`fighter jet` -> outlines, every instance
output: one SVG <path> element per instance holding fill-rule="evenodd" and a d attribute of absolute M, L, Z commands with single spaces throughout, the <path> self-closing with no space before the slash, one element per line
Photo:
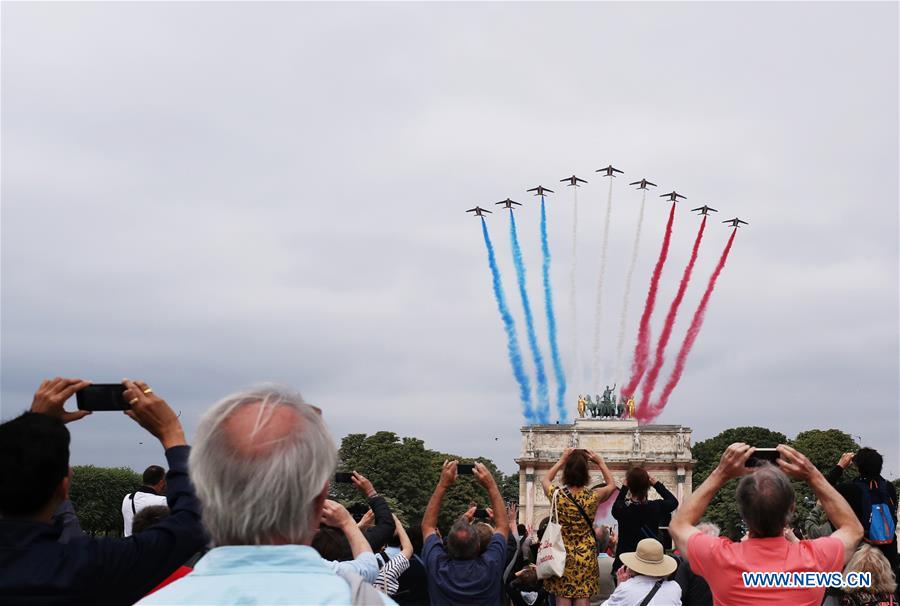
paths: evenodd
<path fill-rule="evenodd" d="M 665 194 L 664 194 L 659 197 L 667 198 L 671 201 L 676 202 L 678 198 L 686 199 L 686 197 L 680 194 L 673 190 L 672 192 Z"/>
<path fill-rule="evenodd" d="M 566 186 L 573 186 L 580 187 L 579 183 L 587 183 L 587 181 L 579 178 L 574 175 L 570 177 L 559 180 L 562 182 L 568 182 Z"/>
<path fill-rule="evenodd" d="M 730 220 L 723 221 L 723 223 L 729 224 L 733 227 L 738 228 L 740 227 L 740 224 L 749 225 L 749 223 L 738 218 L 734 218 Z"/>
<path fill-rule="evenodd" d="M 546 193 L 555 193 L 550 189 L 544 187 L 540 185 L 536 187 L 526 190 L 528 192 L 537 192 L 534 194 L 542 196 Z"/>
<path fill-rule="evenodd" d="M 657 185 L 650 182 L 645 179 L 640 179 L 642 180 L 635 182 L 629 184 L 632 185 L 639 185 L 638 189 L 648 189 L 647 185 L 655 187 Z"/>
<path fill-rule="evenodd" d="M 699 211 L 701 215 L 707 215 L 710 211 L 714 212 L 718 212 L 716 209 L 709 207 L 706 205 L 703 206 L 698 208 L 692 209 L 692 212 Z"/>
<path fill-rule="evenodd" d="M 466 212 L 472 212 L 475 214 L 472 216 L 477 216 L 484 217 L 484 213 L 489 213 L 493 212 L 482 208 L 478 206 L 475 207 L 475 208 L 467 210 Z"/>
<path fill-rule="evenodd" d="M 607 166 L 607 167 L 596 170 L 595 172 L 601 172 L 605 174 L 602 176 L 609 176 L 613 177 L 617 176 L 614 173 L 624 174 L 622 170 L 616 169 L 611 165 Z"/>
<path fill-rule="evenodd" d="M 512 205 L 520 205 L 522 204 L 517 202 L 510 200 L 512 199 L 507 198 L 506 200 L 494 203 L 497 205 L 504 205 L 504 208 L 511 209 L 512 209 Z"/>

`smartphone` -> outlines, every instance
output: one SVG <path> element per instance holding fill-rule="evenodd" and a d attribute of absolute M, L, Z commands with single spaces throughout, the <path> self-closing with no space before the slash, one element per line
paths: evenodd
<path fill-rule="evenodd" d="M 336 472 L 334 479 L 335 483 L 352 483 L 353 474 L 349 472 Z"/>
<path fill-rule="evenodd" d="M 774 464 L 780 456 L 778 451 L 774 448 L 756 448 L 752 456 L 746 461 L 745 466 L 748 467 L 757 467 L 764 461 Z"/>
<path fill-rule="evenodd" d="M 458 463 L 457 466 L 457 471 L 458 475 L 473 475 L 474 464 L 470 464 Z"/>
<path fill-rule="evenodd" d="M 486 510 L 487 509 L 482 509 L 480 508 L 475 510 L 474 514 L 474 518 L 477 519 L 484 520 L 489 519 L 489 516 Z"/>
<path fill-rule="evenodd" d="M 91 384 L 76 392 L 77 407 L 79 410 L 100 411 L 121 411 L 131 409 L 131 405 L 124 399 L 125 386 L 121 384 Z"/>

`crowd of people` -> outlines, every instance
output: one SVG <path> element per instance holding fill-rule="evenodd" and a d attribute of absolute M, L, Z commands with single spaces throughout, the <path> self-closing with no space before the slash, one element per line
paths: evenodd
<path fill-rule="evenodd" d="M 882 456 L 868 447 L 846 455 L 824 476 L 801 452 L 781 444 L 775 462 L 750 466 L 756 449 L 740 442 L 727 447 L 714 471 L 682 502 L 641 466 L 632 466 L 620 487 L 602 457 L 589 450 L 567 449 L 540 481 L 553 511 L 534 528 L 519 523 L 516 505 L 505 502 L 490 470 L 478 462 L 471 473 L 488 495 L 488 508 L 472 504 L 442 533 L 438 523 L 445 495 L 457 479 L 458 461 L 445 461 L 419 526 L 405 527 L 371 481 L 355 471 L 351 480 L 369 507 L 358 519 L 328 495 L 339 455 L 320 411 L 289 390 L 269 385 L 230 395 L 204 412 L 191 447 L 172 408 L 144 382 L 125 380 L 126 414 L 154 436 L 163 447 L 168 469 L 153 465 L 143 473 L 142 486 L 122 498 L 123 538 L 85 536 L 70 501 L 69 432 L 65 425 L 87 417 L 88 411 L 66 411 L 65 402 L 89 382 L 59 378 L 42 382 L 29 411 L 0 425 L 0 604 L 390 604 L 558 606 L 742 605 L 771 604 L 873 606 L 897 603 L 897 493 L 881 475 Z M 714 497 L 731 479 L 739 480 L 732 496 L 747 532 L 740 542 L 719 535 L 719 528 L 703 519 Z M 820 519 L 807 527 L 808 538 L 797 538 L 795 492 L 790 479 L 806 482 L 815 495 Z M 842 573 L 843 583 L 808 582 L 754 581 L 747 574 L 764 573 Z M 610 511 L 618 527 L 595 523 L 597 510 L 618 491 Z M 871 582 L 864 586 L 851 585 L 852 573 L 870 573 Z M 602 484 L 590 486 L 591 466 L 600 469 Z M 855 464 L 859 477 L 844 481 L 844 469 Z M 673 549 L 663 546 L 662 526 L 667 526 Z"/>

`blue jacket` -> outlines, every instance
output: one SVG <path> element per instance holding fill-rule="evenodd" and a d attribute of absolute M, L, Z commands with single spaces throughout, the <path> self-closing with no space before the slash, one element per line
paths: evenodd
<path fill-rule="evenodd" d="M 167 475 L 167 499 L 172 514 L 145 531 L 127 538 L 95 538 L 87 536 L 72 539 L 67 543 L 59 543 L 61 528 L 57 525 L 0 518 L 0 601 L 1 605 L 106 604 L 133 604 L 168 576 L 205 545 L 205 537 L 200 520 L 200 507 L 187 473 L 188 446 L 177 446 L 166 451 L 169 468 Z"/>

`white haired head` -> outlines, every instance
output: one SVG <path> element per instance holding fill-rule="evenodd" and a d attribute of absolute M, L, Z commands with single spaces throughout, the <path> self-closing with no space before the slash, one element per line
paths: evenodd
<path fill-rule="evenodd" d="M 203 522 L 216 545 L 256 545 L 276 543 L 309 543 L 316 529 L 328 482 L 336 466 L 338 450 L 318 411 L 304 401 L 300 394 L 272 385 L 263 385 L 228 396 L 211 407 L 202 417 L 189 461 L 190 474 L 202 507 Z"/>

